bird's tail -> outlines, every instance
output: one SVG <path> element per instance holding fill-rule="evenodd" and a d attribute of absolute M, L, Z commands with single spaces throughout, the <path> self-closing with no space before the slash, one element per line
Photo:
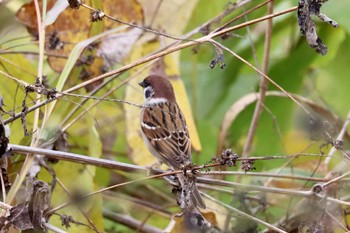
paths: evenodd
<path fill-rule="evenodd" d="M 196 181 L 193 181 L 194 183 L 192 187 L 193 187 L 191 191 L 192 191 L 191 194 L 191 199 L 194 206 L 195 207 L 199 207 L 203 209 L 207 208 L 206 207 L 205 203 L 201 197 L 200 193 L 195 182 Z"/>
<path fill-rule="evenodd" d="M 183 208 L 188 209 L 199 207 L 203 209 L 207 208 L 201 196 L 196 184 L 196 179 L 195 177 L 185 176 L 182 174 L 178 174 L 177 176 L 179 180 L 182 190 L 182 200 L 181 202 L 183 206 Z"/>

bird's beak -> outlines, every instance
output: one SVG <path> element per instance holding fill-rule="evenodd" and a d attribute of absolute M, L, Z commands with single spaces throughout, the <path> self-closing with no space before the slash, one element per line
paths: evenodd
<path fill-rule="evenodd" d="M 139 81 L 139 85 L 144 88 L 145 88 L 146 85 L 145 85 L 144 81 L 140 82 Z"/>

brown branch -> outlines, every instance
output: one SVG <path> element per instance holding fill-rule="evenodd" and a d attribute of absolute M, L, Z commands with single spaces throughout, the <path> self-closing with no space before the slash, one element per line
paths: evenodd
<path fill-rule="evenodd" d="M 276 87 L 280 90 L 287 96 L 295 103 L 307 114 L 312 118 L 315 118 L 295 97 L 291 94 L 285 90 L 277 83 L 272 79 L 262 72 L 257 68 L 251 64 L 246 60 L 230 49 L 219 43 L 214 40 L 209 39 L 211 42 L 220 48 L 230 53 L 238 59 L 250 67 L 261 75 Z"/>
<path fill-rule="evenodd" d="M 219 175 L 221 176 L 226 175 L 224 176 L 231 175 L 238 175 L 253 176 L 273 178 L 279 178 L 295 180 L 302 180 L 318 182 L 325 182 L 329 181 L 329 179 L 323 178 L 319 178 L 303 176 L 293 175 L 285 175 L 272 173 L 256 172 L 233 171 L 232 171 L 211 171 L 207 172 L 203 172 L 199 174 L 202 176 L 210 175 L 208 176 Z"/>
<path fill-rule="evenodd" d="M 204 194 L 205 197 L 216 203 L 217 203 L 222 206 L 236 214 L 237 216 L 249 219 L 262 225 L 272 230 L 274 230 L 274 232 L 284 233 L 288 233 L 287 232 L 273 225 L 259 219 L 240 210 L 218 200 L 206 194 Z"/>
<path fill-rule="evenodd" d="M 147 209 L 151 209 L 152 212 L 160 215 L 167 218 L 171 218 L 172 214 L 173 213 L 164 207 L 159 205 L 159 203 L 150 202 L 146 200 L 134 197 L 131 196 L 127 194 L 123 194 L 119 192 L 106 191 L 103 196 L 104 199 L 109 199 L 113 201 L 125 201 L 129 202 L 134 205 L 141 206 Z"/>
<path fill-rule="evenodd" d="M 225 34 L 232 31 L 272 18 L 281 15 L 292 12 L 297 10 L 297 7 L 293 7 L 286 10 L 281 11 L 273 14 L 264 16 L 247 22 L 224 29 L 220 31 L 200 38 L 196 40 L 181 44 L 171 48 L 169 48 L 156 54 L 151 55 L 117 69 L 106 73 L 86 81 L 68 89 L 63 93 L 69 93 L 75 91 L 88 85 L 92 83 L 97 82 L 111 76 L 115 75 L 120 74 L 130 69 L 138 66 L 145 63 L 172 53 L 180 50 L 186 48 L 203 43 L 207 43 L 211 39 Z M 27 113 L 29 113 L 38 108 L 41 107 L 54 100 L 55 99 L 48 99 L 28 108 Z M 19 119 L 22 115 L 22 113 L 18 113 L 10 118 L 5 120 L 4 123 L 5 125 L 12 122 L 17 119 Z M 59 98 L 63 95 L 58 93 L 55 98 Z"/>
<path fill-rule="evenodd" d="M 79 154 L 46 149 L 39 148 L 35 148 L 21 145 L 9 144 L 9 148 L 10 147 L 14 153 L 27 154 L 27 153 L 34 154 L 39 154 L 51 158 L 78 163 L 86 164 L 105 168 L 109 169 L 118 170 L 129 172 L 135 172 L 146 173 L 147 169 L 143 166 L 134 165 L 105 159 L 91 157 L 86 155 Z M 299 154 L 285 155 L 268 155 L 256 157 L 252 156 L 248 158 L 237 158 L 237 161 L 250 161 L 267 160 L 284 159 L 297 158 L 302 156 L 311 157 L 327 157 L 327 155 L 314 154 L 306 153 L 297 153 Z M 220 163 L 212 163 L 193 167 L 192 170 L 197 170 L 204 169 L 212 167 L 221 166 Z M 171 173 L 166 172 L 163 175 L 177 174 L 183 172 L 182 170 L 178 170 Z M 156 170 L 159 174 L 165 171 L 161 170 Z"/>
<path fill-rule="evenodd" d="M 344 135 L 348 134 L 347 133 L 347 127 L 350 122 L 350 111 L 349 111 L 342 127 L 338 135 L 336 140 L 341 141 L 339 140 L 343 140 Z M 333 146 L 328 154 L 330 156 L 332 156 L 337 150 L 337 149 L 334 144 Z M 324 160 L 324 164 L 327 165 L 329 164 L 331 158 L 327 158 Z M 350 158 L 344 152 L 344 154 L 347 160 L 348 159 Z"/>
<path fill-rule="evenodd" d="M 161 233 L 164 231 L 160 229 L 146 224 L 129 216 L 111 212 L 111 211 L 104 209 L 103 210 L 103 216 L 108 219 L 115 222 L 122 224 L 138 232 L 153 233 Z"/>
<path fill-rule="evenodd" d="M 241 18 L 258 9 L 263 6 L 272 1 L 273 0 L 269 0 L 267 1 L 262 3 L 248 10 L 232 19 L 227 22 L 223 25 L 213 31 L 213 32 L 217 32 L 220 31 L 225 28 L 232 23 Z"/>
<path fill-rule="evenodd" d="M 292 7 L 292 8 L 272 14 L 261 17 L 244 23 L 227 28 L 209 35 L 205 36 L 193 41 L 187 42 L 165 50 L 155 54 L 149 56 L 124 66 L 120 68 L 106 73 L 99 76 L 86 81 L 75 86 L 65 91 L 66 92 L 72 92 L 92 83 L 102 80 L 113 75 L 115 75 L 150 61 L 158 58 L 189 47 L 203 43 L 206 43 L 210 41 L 210 39 L 223 35 L 227 33 L 259 22 L 273 18 L 277 16 L 292 12 L 297 10 L 297 7 Z"/>
<path fill-rule="evenodd" d="M 110 190 L 113 189 L 123 186 L 139 182 L 152 179 L 154 178 L 158 178 L 170 175 L 178 174 L 184 171 L 173 171 L 169 172 L 161 171 L 163 173 L 159 174 L 150 176 L 148 176 L 138 179 L 125 182 L 116 184 L 87 194 L 80 197 L 82 199 L 83 199 L 87 198 L 96 194 L 102 193 Z M 68 201 L 54 208 L 47 212 L 45 213 L 48 215 L 50 215 L 63 208 L 75 202 L 71 201 Z"/>
<path fill-rule="evenodd" d="M 9 146 L 11 147 L 14 153 L 22 153 L 27 154 L 27 153 L 44 155 L 44 156 L 61 160 L 79 163 L 92 165 L 105 168 L 124 171 L 129 172 L 141 172 L 145 173 L 147 171 L 145 167 L 141 166 L 114 161 L 109 160 L 105 159 L 95 158 L 84 155 L 71 153 L 67 152 L 57 151 L 32 147 L 17 145 L 10 144 Z"/>
<path fill-rule="evenodd" d="M 100 232 L 99 231 L 88 214 L 86 212 L 80 205 L 78 205 L 76 206 L 83 215 L 87 221 L 90 225 L 85 225 L 96 232 Z M 68 196 L 70 199 L 74 199 L 73 195 L 72 194 L 69 190 L 60 180 L 61 179 L 56 178 L 57 181 L 64 191 Z"/>
<path fill-rule="evenodd" d="M 80 5 L 88 9 L 93 12 L 97 12 L 98 11 L 104 15 L 101 17 L 105 17 L 113 21 L 136 28 L 140 29 L 140 30 L 148 32 L 168 38 L 181 41 L 194 41 L 192 40 L 186 39 L 179 37 L 174 36 L 164 33 L 163 33 L 147 27 L 138 25 L 133 23 L 126 22 L 118 18 L 108 15 L 103 12 L 83 3 L 83 4 Z"/>
<path fill-rule="evenodd" d="M 254 137 L 258 124 L 263 108 L 264 103 L 267 89 L 268 81 L 267 83 L 268 80 L 262 76 L 260 76 L 260 86 L 259 97 L 256 104 L 253 117 L 251 123 L 248 134 L 247 138 L 243 151 L 242 156 L 245 157 L 249 154 L 251 149 Z M 265 39 L 264 54 L 262 72 L 265 74 L 269 73 L 268 72 L 269 61 L 270 53 L 271 40 L 272 30 L 272 23 L 273 25 L 272 18 L 267 20 Z M 273 12 L 273 1 L 271 1 L 268 5 L 268 14 L 272 14 Z"/>

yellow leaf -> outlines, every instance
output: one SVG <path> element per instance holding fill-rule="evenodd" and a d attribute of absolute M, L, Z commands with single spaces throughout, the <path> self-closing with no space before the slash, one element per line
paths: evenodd
<path fill-rule="evenodd" d="M 36 78 L 35 76 L 36 72 L 35 68 L 25 56 L 21 54 L 7 54 L 1 55 L 0 63 L 1 62 L 0 70 L 5 73 L 9 73 L 11 76 L 21 80 L 26 83 L 33 84 Z M 18 107 L 22 102 L 24 98 L 24 94 L 23 87 L 16 82 L 8 78 L 1 74 L 0 79 L 0 95 L 3 99 L 4 106 L 2 108 L 6 111 L 11 111 L 13 107 Z M 22 124 L 20 120 L 17 120 L 10 124 L 9 124 L 11 133 L 10 138 L 11 143 L 16 144 L 20 143 L 24 138 L 24 133 Z M 32 115 L 30 112 L 26 117 L 26 127 L 31 131 L 32 119 Z M 35 94 L 29 94 L 29 98 L 34 98 Z M 3 116 L 3 120 L 6 120 L 10 116 Z M 30 104 L 30 99 L 26 101 Z M 19 91 L 15 91 L 18 87 Z M 16 109 L 17 111 L 21 109 Z"/>

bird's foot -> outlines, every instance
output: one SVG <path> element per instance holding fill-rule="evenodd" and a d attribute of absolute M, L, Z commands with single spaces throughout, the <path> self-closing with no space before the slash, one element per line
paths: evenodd
<path fill-rule="evenodd" d="M 188 164 L 184 166 L 183 165 L 182 171 L 183 169 L 183 173 L 185 177 L 195 177 L 198 172 L 198 169 L 197 169 L 195 164 L 191 163 L 189 164 Z"/>

